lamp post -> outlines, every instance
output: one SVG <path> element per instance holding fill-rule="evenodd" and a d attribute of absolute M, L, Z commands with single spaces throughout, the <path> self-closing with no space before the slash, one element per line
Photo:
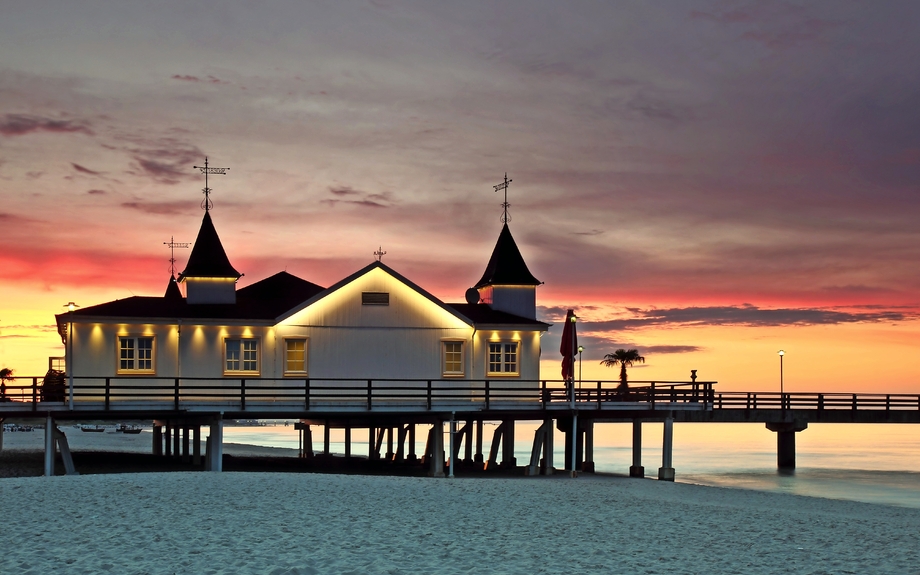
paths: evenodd
<path fill-rule="evenodd" d="M 579 345 L 577 349 L 579 356 L 579 390 L 582 386 L 582 355 L 584 350 L 584 346 Z"/>
<path fill-rule="evenodd" d="M 67 307 L 69 316 L 67 342 L 69 351 L 66 358 L 66 368 L 68 375 L 68 397 L 69 409 L 73 411 L 73 397 L 74 393 L 73 388 L 73 312 L 78 305 L 71 301 L 64 305 Z"/>
<path fill-rule="evenodd" d="M 778 354 L 780 358 L 780 373 L 781 395 L 781 406 L 784 406 L 784 385 L 783 362 L 783 358 L 785 354 L 785 350 L 779 350 Z"/>

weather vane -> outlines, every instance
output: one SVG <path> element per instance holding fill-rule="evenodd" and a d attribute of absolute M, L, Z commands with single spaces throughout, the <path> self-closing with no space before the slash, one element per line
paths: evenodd
<path fill-rule="evenodd" d="M 162 242 L 170 248 L 171 252 L 170 265 L 170 271 L 172 276 L 174 277 L 176 273 L 174 252 L 175 248 L 189 248 L 191 243 L 175 242 L 173 236 L 171 236 L 170 242 Z"/>
<path fill-rule="evenodd" d="M 224 175 L 229 168 L 216 168 L 208 166 L 208 159 L 206 156 L 205 165 L 203 166 L 192 166 L 195 168 L 200 170 L 206 177 L 206 183 L 203 191 L 205 198 L 200 205 L 207 213 L 213 206 L 213 204 L 209 197 L 210 192 L 212 191 L 208 186 L 208 174 L 219 174 Z"/>
<path fill-rule="evenodd" d="M 374 252 L 374 256 L 375 256 L 377 261 L 380 262 L 382 261 L 382 257 L 388 252 L 382 251 L 382 246 L 380 246 L 377 251 Z"/>
<path fill-rule="evenodd" d="M 504 201 L 502 205 L 503 209 L 503 214 L 500 220 L 504 223 L 508 223 L 511 219 L 508 213 L 508 209 L 510 205 L 507 201 L 507 192 L 509 184 L 513 181 L 508 179 L 506 171 L 504 178 L 504 181 L 497 185 L 492 186 L 496 192 L 503 190 L 504 192 Z"/>

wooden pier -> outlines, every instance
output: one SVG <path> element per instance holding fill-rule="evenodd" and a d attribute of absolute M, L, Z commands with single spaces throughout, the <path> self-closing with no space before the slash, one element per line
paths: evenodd
<path fill-rule="evenodd" d="M 46 474 L 53 474 L 55 444 L 69 463 L 66 439 L 56 428 L 55 421 L 154 420 L 153 453 L 175 456 L 213 471 L 222 470 L 222 422 L 239 419 L 298 419 L 303 456 L 313 454 L 313 427 L 324 426 L 323 452 L 329 454 L 329 429 L 344 429 L 346 456 L 350 456 L 353 431 L 366 430 L 370 459 L 421 460 L 434 476 L 453 475 L 457 460 L 486 470 L 517 467 L 514 455 L 515 422 L 539 421 L 526 474 L 553 474 L 553 426 L 565 434 L 566 453 L 562 468 L 573 474 L 593 471 L 594 424 L 608 422 L 633 422 L 633 460 L 628 472 L 635 477 L 644 477 L 641 454 L 643 422 L 661 422 L 664 426 L 660 480 L 674 480 L 672 431 L 676 422 L 759 422 L 777 434 L 777 464 L 780 469 L 795 468 L 795 435 L 814 423 L 920 423 L 920 395 L 881 394 L 716 392 L 714 381 L 630 382 L 628 393 L 618 392 L 616 381 L 569 382 L 545 380 L 507 384 L 499 380 L 283 379 L 76 377 L 73 390 L 65 387 L 46 388 L 39 377 L 17 378 L 6 386 L 0 401 L 0 418 L 46 420 Z M 428 427 L 425 453 L 414 453 L 419 425 Z M 199 450 L 201 426 L 210 427 L 204 455 Z M 499 422 L 490 439 L 483 436 L 483 422 Z M 444 425 L 449 425 L 448 445 L 444 445 Z"/>

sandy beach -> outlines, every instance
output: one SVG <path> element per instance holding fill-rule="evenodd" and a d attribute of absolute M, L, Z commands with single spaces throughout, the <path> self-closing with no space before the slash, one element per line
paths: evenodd
<path fill-rule="evenodd" d="M 609 476 L 445 479 L 289 473 L 180 472 L 0 478 L 0 503 L 8 544 L 0 559 L 0 573 L 208 573 L 215 574 L 250 573 L 292 574 L 317 573 L 584 573 L 905 573 L 914 571 L 920 559 L 920 510 L 734 489 L 725 489 Z M 149 449 L 149 434 L 119 437 L 115 434 L 79 434 L 74 430 L 72 448 L 80 442 Z M 13 447 L 42 439 L 38 432 L 6 435 L 4 456 L 35 451 Z"/>

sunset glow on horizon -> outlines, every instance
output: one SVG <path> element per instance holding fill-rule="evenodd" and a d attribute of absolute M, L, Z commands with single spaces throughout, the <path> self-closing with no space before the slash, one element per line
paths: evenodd
<path fill-rule="evenodd" d="M 0 362 L 20 375 L 44 375 L 48 357 L 64 355 L 53 319 L 70 300 L 84 307 L 134 295 L 163 295 L 169 278 L 169 241 L 194 242 L 201 222 L 204 179 L 193 166 L 208 160 L 230 171 L 211 177 L 214 224 L 243 287 L 283 270 L 326 288 L 365 266 L 382 246 L 385 264 L 445 302 L 460 302 L 482 274 L 501 228 L 502 197 L 492 190 L 507 171 L 512 233 L 532 274 L 545 283 L 537 289 L 538 319 L 556 324 L 542 339 L 542 377 L 559 379 L 561 321 L 570 307 L 578 314 L 584 378 L 616 380 L 618 371 L 598 365 L 603 355 L 621 347 L 637 347 L 648 362 L 628 370 L 633 380 L 687 380 L 691 368 L 724 390 L 779 390 L 779 349 L 784 349 L 785 390 L 920 393 L 920 78 L 918 71 L 920 13 L 906 4 L 721 2 L 602 4 L 465 3 L 457 6 L 407 1 L 374 0 L 365 4 L 274 4 L 265 10 L 234 2 L 194 5 L 59 4 L 52 10 L 20 2 L 4 8 L 0 26 Z M 181 272 L 191 250 L 176 249 L 177 267 Z"/>

